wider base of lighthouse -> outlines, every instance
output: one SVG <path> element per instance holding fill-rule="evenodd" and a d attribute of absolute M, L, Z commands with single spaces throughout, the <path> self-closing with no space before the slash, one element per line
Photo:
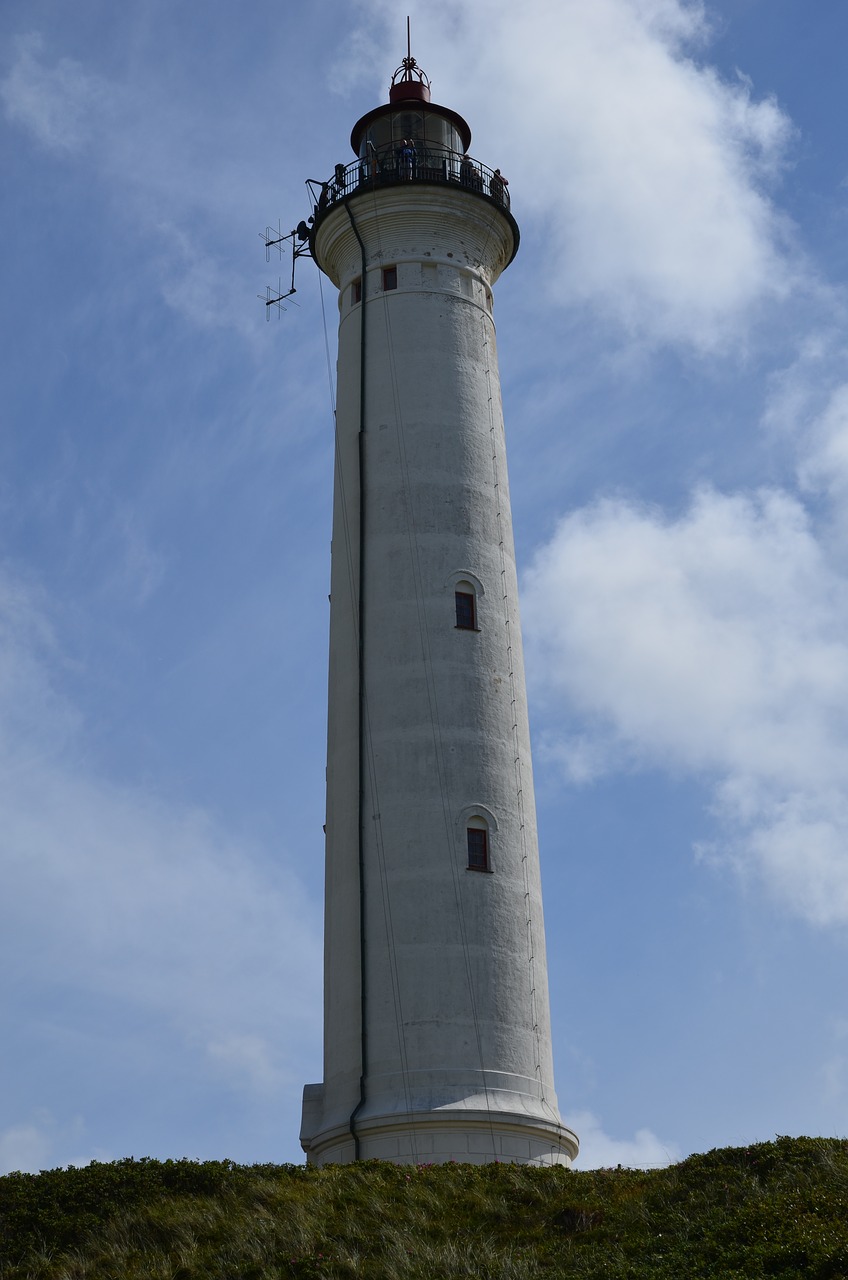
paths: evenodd
<path fill-rule="evenodd" d="M 412 1097 L 409 1101 L 421 1110 L 409 1110 L 405 1099 L 395 1096 L 396 1109 L 391 1109 L 390 1099 L 366 1105 L 356 1118 L 354 1138 L 350 1116 L 328 1127 L 323 1116 L 324 1086 L 319 1084 L 305 1086 L 300 1140 L 310 1164 L 348 1163 L 358 1159 L 382 1159 L 401 1164 L 458 1162 L 480 1164 L 496 1162 L 528 1164 L 536 1166 L 570 1166 L 578 1151 L 578 1137 L 560 1123 L 558 1113 L 534 1094 L 534 1082 L 523 1078 L 491 1079 L 501 1073 L 488 1073 L 484 1093 L 481 1081 L 467 1082 L 477 1090 L 459 1101 L 428 1107 L 425 1099 Z"/>

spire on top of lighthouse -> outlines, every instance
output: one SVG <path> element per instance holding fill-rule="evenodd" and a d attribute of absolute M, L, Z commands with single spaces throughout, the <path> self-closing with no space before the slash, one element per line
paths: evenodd
<path fill-rule="evenodd" d="M 414 100 L 426 102 L 431 101 L 430 81 L 411 54 L 410 20 L 408 16 L 407 21 L 407 55 L 393 74 L 388 98 L 392 104 Z"/>

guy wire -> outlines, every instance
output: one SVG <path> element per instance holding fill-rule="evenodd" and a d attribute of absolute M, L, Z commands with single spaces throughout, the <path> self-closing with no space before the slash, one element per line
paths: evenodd
<path fill-rule="evenodd" d="M 328 334 L 323 285 L 323 272 L 319 266 L 318 275 L 325 351 L 331 409 L 334 420 L 334 430 L 335 424 L 336 406 L 332 365 Z"/>

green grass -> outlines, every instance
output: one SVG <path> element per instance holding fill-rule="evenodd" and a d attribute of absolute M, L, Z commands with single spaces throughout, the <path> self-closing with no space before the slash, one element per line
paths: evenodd
<path fill-rule="evenodd" d="M 227 1162 L 130 1160 L 0 1178 L 0 1275 L 5 1280 L 275 1280 L 285 1277 L 365 1277 L 369 1280 L 530 1280 L 534 1277 L 628 1278 L 751 1280 L 768 1277 L 848 1278 L 848 1141 L 781 1137 L 776 1142 L 694 1156 L 668 1169 L 645 1172 L 620 1169 L 580 1172 L 499 1164 L 399 1167 L 379 1162 L 314 1170 L 299 1166 L 240 1166 Z"/>

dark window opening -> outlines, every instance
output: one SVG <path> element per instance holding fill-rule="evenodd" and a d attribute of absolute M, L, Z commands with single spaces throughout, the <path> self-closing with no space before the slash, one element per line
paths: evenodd
<path fill-rule="evenodd" d="M 353 305 L 361 302 L 362 290 L 361 278 L 353 281 L 351 287 L 351 301 Z"/>
<path fill-rule="evenodd" d="M 397 289 L 397 267 L 393 266 L 384 268 L 382 274 L 383 290 L 385 291 Z"/>
<path fill-rule="evenodd" d="M 478 871 L 488 871 L 489 867 L 488 850 L 488 833 L 484 828 L 468 827 L 467 832 L 467 839 L 468 869 Z"/>
<path fill-rule="evenodd" d="M 472 593 L 463 591 L 455 591 L 456 628 L 476 630 L 476 619 L 475 598 Z"/>

